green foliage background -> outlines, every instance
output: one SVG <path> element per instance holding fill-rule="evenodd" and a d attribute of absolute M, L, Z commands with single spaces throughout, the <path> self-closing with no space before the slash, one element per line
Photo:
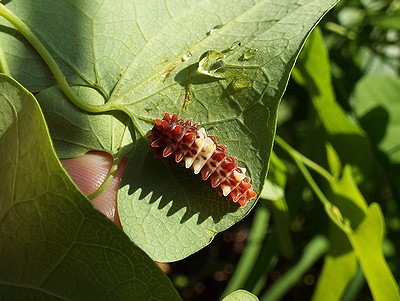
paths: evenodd
<path fill-rule="evenodd" d="M 0 147 L 2 179 L 0 186 L 0 296 L 37 299 L 141 299 L 180 300 L 170 279 L 185 300 L 198 298 L 235 300 L 277 300 L 293 295 L 315 300 L 399 300 L 399 162 L 400 158 L 399 129 L 400 1 L 342 1 L 324 19 L 319 28 L 313 28 L 336 1 L 195 1 L 182 2 L 134 1 L 42 1 L 12 0 L 1 6 L 0 54 L 1 72 L 0 101 Z M 195 177 L 180 168 L 152 158 L 145 137 L 155 118 L 160 118 L 166 110 L 198 122 L 230 148 L 248 170 L 260 199 L 243 208 L 227 202 Z M 57 158 L 78 157 L 92 148 L 112 154 L 115 166 L 128 155 L 129 161 L 118 196 L 118 207 L 125 234 L 92 208 L 65 173 Z M 195 287 L 213 273 L 212 266 L 200 263 L 202 269 L 193 274 L 169 274 L 170 281 L 151 260 L 169 262 L 183 259 L 208 245 L 218 232 L 235 233 L 235 229 L 228 229 L 247 215 L 252 223 L 246 245 L 232 272 L 224 272 L 230 280 L 212 293 L 206 290 L 196 292 Z M 226 258 L 220 258 L 217 267 L 224 267 Z"/>

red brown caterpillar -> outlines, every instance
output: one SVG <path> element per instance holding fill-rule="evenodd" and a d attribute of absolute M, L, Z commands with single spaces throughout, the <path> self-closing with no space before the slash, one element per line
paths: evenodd
<path fill-rule="evenodd" d="M 178 118 L 177 114 L 170 115 L 169 113 L 165 113 L 163 119 L 156 119 L 155 124 L 148 139 L 152 140 L 151 147 L 156 148 L 156 156 L 166 157 L 173 155 L 176 163 L 183 161 L 186 168 L 192 168 L 195 174 L 201 173 L 202 180 L 210 178 L 211 186 L 218 189 L 219 192 L 228 199 L 238 203 L 243 207 L 252 199 L 257 195 L 253 190 L 250 179 L 246 174 L 246 169 L 239 167 L 237 158 L 229 155 L 226 145 L 218 144 L 214 136 L 207 136 L 206 132 L 204 128 L 199 129 L 197 123 L 193 124 L 190 120 L 184 121 Z"/>

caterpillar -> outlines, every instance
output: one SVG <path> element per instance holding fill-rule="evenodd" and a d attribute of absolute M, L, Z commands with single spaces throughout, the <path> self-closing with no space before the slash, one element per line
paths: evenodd
<path fill-rule="evenodd" d="M 204 181 L 210 179 L 211 187 L 217 189 L 220 195 L 222 195 L 228 200 L 239 204 L 243 207 L 252 199 L 257 195 L 253 190 L 250 177 L 246 176 L 246 169 L 238 166 L 238 161 L 237 157 L 229 155 L 226 145 L 218 144 L 215 136 L 208 136 L 204 128 L 199 128 L 197 123 L 193 123 L 189 120 L 179 119 L 176 113 L 173 114 L 165 113 L 163 119 L 156 119 L 150 134 L 146 137 L 151 141 L 150 146 L 156 149 L 155 157 L 161 156 L 165 158 L 170 156 L 174 159 L 176 163 L 180 163 L 188 169 L 191 168 L 195 174 L 200 174 Z"/>

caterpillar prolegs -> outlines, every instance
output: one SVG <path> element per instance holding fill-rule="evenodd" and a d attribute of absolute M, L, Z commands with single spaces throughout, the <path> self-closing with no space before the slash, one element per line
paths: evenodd
<path fill-rule="evenodd" d="M 172 155 L 176 163 L 182 162 L 186 168 L 191 168 L 196 175 L 200 173 L 203 180 L 210 179 L 212 188 L 217 188 L 220 193 L 229 200 L 244 206 L 257 195 L 253 190 L 250 178 L 246 174 L 246 169 L 239 167 L 237 158 L 228 154 L 228 150 L 226 146 L 218 143 L 214 136 L 208 136 L 204 128 L 199 128 L 197 123 L 192 124 L 190 120 L 184 121 L 178 118 L 177 114 L 173 114 L 165 113 L 163 119 L 156 119 L 151 134 L 147 137 L 152 141 L 150 146 L 156 149 L 156 156 L 161 156 L 165 158 Z"/>

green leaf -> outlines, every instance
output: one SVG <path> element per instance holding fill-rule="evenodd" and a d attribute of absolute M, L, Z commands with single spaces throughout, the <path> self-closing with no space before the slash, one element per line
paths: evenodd
<path fill-rule="evenodd" d="M 363 196 L 359 190 L 355 182 L 354 177 L 352 174 L 350 166 L 346 165 L 343 170 L 342 177 L 338 180 L 330 184 L 334 194 L 334 198 L 333 205 L 337 207 L 339 211 L 339 213 L 343 218 L 342 222 L 353 229 L 356 229 L 361 222 L 365 218 L 365 214 L 368 210 L 368 206 Z"/>
<path fill-rule="evenodd" d="M 189 118 L 203 126 L 209 134 L 215 135 L 220 143 L 227 145 L 231 154 L 238 157 L 241 165 L 247 168 L 256 192 L 260 192 L 263 185 L 275 132 L 277 107 L 287 82 L 288 77 L 298 52 L 309 32 L 324 13 L 333 3 L 328 1 L 308 3 L 294 7 L 290 0 L 283 4 L 285 8 L 278 11 L 273 3 L 261 2 L 256 5 L 241 1 L 224 2 L 223 10 L 218 3 L 201 2 L 186 10 L 161 31 L 165 35 L 180 29 L 179 38 L 186 41 L 183 46 L 175 41 L 165 41 L 161 49 L 157 48 L 155 39 L 150 41 L 151 49 L 145 48 L 123 76 L 114 90 L 119 96 L 109 100 L 118 107 L 123 106 L 133 118 L 138 130 L 138 137 L 145 134 L 152 126 L 146 120 L 162 116 L 165 111 L 174 112 L 182 111 L 182 118 Z M 156 260 L 163 261 L 177 260 L 186 257 L 211 241 L 215 234 L 228 228 L 246 215 L 255 201 L 243 209 L 226 201 L 191 174 L 163 161 L 152 159 L 146 142 L 138 141 L 135 151 L 128 164 L 126 177 L 119 195 L 119 210 L 124 229 L 134 241 Z M 164 67 L 153 70 L 147 67 L 140 75 L 136 71 L 143 63 Z M 198 10 L 205 12 L 201 20 L 196 17 Z M 181 58 L 189 51 L 191 56 L 187 61 Z M 129 87 L 128 83 L 141 83 L 137 88 Z M 190 30 L 179 25 L 191 23 Z M 169 64 L 162 64 L 160 57 L 166 59 Z M 205 33 L 218 26 L 210 35 Z M 248 50 L 254 50 L 254 56 L 248 54 Z M 164 79 L 164 75 L 172 69 L 169 76 Z M 209 62 L 214 58 L 215 64 Z"/>
<path fill-rule="evenodd" d="M 379 150 L 386 155 L 393 166 L 400 164 L 400 142 L 398 138 L 400 135 L 400 105 L 399 101 L 400 89 L 400 79 L 396 77 L 377 75 L 368 75 L 357 83 L 352 101 L 355 112 L 362 126 L 368 134 L 370 138 Z"/>
<path fill-rule="evenodd" d="M 400 13 L 396 12 L 390 15 L 380 16 L 379 16 L 371 18 L 370 22 L 374 25 L 375 25 L 383 29 L 389 30 L 391 29 L 395 30 L 400 31 Z"/>
<path fill-rule="evenodd" d="M 284 194 L 286 186 L 286 181 L 287 169 L 283 162 L 276 156 L 275 152 L 271 153 L 270 168 L 265 185 L 260 196 L 260 198 L 267 200 L 267 205 L 271 208 L 274 221 L 274 225 L 275 229 L 274 234 L 279 245 L 279 250 L 283 257 L 288 258 L 292 257 L 294 253 L 293 241 L 290 232 L 291 226 L 288 206 Z"/>
<path fill-rule="evenodd" d="M 333 176 L 337 178 L 339 177 L 342 171 L 342 164 L 338 155 L 333 147 L 330 143 L 327 143 L 326 145 L 327 155 L 327 159 L 330 171 Z"/>
<path fill-rule="evenodd" d="M 144 137 L 153 125 L 154 118 L 161 118 L 166 110 L 197 122 L 229 148 L 231 154 L 239 158 L 240 165 L 247 168 L 256 192 L 261 192 L 268 166 L 269 158 L 275 133 L 278 105 L 297 55 L 309 33 L 328 10 L 335 4 L 336 0 L 304 1 L 285 0 L 278 3 L 259 1 L 255 3 L 244 1 L 191 1 L 177 4 L 172 1 L 159 2 L 155 0 L 143 2 L 125 1 L 80 1 L 78 6 L 68 1 L 37 0 L 33 9 L 30 0 L 13 0 L 6 6 L 27 23 L 52 54 L 71 85 L 91 87 L 102 97 L 107 108 L 126 112 L 132 119 L 136 135 L 135 149 L 130 158 L 118 197 L 118 209 L 124 231 L 155 260 L 170 261 L 186 257 L 210 242 L 215 234 L 226 229 L 244 217 L 254 205 L 255 199 L 244 209 L 221 198 L 196 176 L 160 160 L 154 160 Z M 18 78 L 27 74 L 48 79 L 48 75 L 28 69 L 21 71 L 16 63 L 21 54 L 17 35 L 1 35 L 0 40 L 4 45 L 11 72 Z M 31 83 L 30 89 L 39 89 L 44 85 Z M 58 97 L 51 100 L 58 103 Z"/>
<path fill-rule="evenodd" d="M 382 244 L 384 233 L 384 222 L 379 205 L 374 203 L 368 207 L 363 197 L 357 187 L 354 179 L 348 166 L 343 169 L 343 175 L 341 179 L 335 183 L 331 183 L 333 193 L 332 200 L 341 218 L 341 224 L 336 222 L 346 234 L 350 242 L 356 256 L 360 264 L 372 294 L 375 300 L 399 300 L 399 289 L 383 255 L 382 248 Z M 344 244 L 343 252 L 347 249 Z"/>
<path fill-rule="evenodd" d="M 327 140 L 334 148 L 341 159 L 343 164 L 351 164 L 354 170 L 359 169 L 358 176 L 364 178 L 370 173 L 372 158 L 372 154 L 369 142 L 364 132 L 353 122 L 348 117 L 346 113 L 336 100 L 331 80 L 330 63 L 327 50 L 325 46 L 320 30 L 315 30 L 308 40 L 300 56 L 293 73 L 295 79 L 308 90 L 314 107 L 327 134 L 318 138 Z M 313 133 L 312 140 L 312 148 L 316 149 L 315 140 L 315 133 Z M 326 150 L 316 150 L 317 154 Z M 325 143 L 319 144 L 325 147 Z"/>
<path fill-rule="evenodd" d="M 331 196 L 332 202 L 340 207 L 331 205 L 332 214 L 328 214 L 333 221 L 329 224 L 329 234 L 330 248 L 325 258 L 323 267 L 317 283 L 316 288 L 313 294 L 313 300 L 319 300 L 323 299 L 332 300 L 342 300 L 343 295 L 350 282 L 355 275 L 357 268 L 357 259 L 347 236 L 347 228 L 340 228 L 336 226 L 344 222 L 340 209 L 347 213 L 345 206 L 353 207 L 351 206 L 361 207 L 365 209 L 363 200 L 356 202 L 355 200 L 358 195 L 357 190 L 352 196 L 351 201 L 345 201 L 339 204 L 335 201 L 340 198 L 334 194 Z M 342 164 L 331 144 L 327 144 L 327 156 L 328 164 L 332 173 L 337 177 L 342 173 Z M 342 185 L 347 189 L 354 189 L 354 185 Z"/>
<path fill-rule="evenodd" d="M 338 300 L 342 300 L 343 295 L 350 282 L 355 275 L 357 268 L 357 259 L 350 243 L 345 233 L 342 231 L 331 222 L 329 229 L 329 234 L 330 248 L 324 259 L 324 264 L 318 279 L 312 300 L 332 300 L 330 301 Z"/>
<path fill-rule="evenodd" d="M 384 230 L 384 221 L 380 207 L 377 203 L 370 204 L 370 206 L 365 219 L 363 221 L 350 237 L 349 237 L 359 261 L 372 294 L 375 300 L 400 300 L 400 291 L 385 259 L 382 250 L 382 245 Z"/>
<path fill-rule="evenodd" d="M 258 301 L 259 299 L 254 295 L 244 290 L 238 290 L 233 292 L 221 300 L 224 301 Z"/>
<path fill-rule="evenodd" d="M 309 183 L 324 205 L 325 210 L 332 222 L 340 228 L 347 237 L 362 268 L 374 298 L 378 300 L 392 299 L 399 294 L 399 289 L 389 268 L 383 255 L 382 248 L 384 222 L 380 210 L 379 205 L 373 203 L 369 208 L 367 205 L 355 182 L 350 166 L 346 165 L 343 170 L 342 177 L 338 180 L 331 178 L 327 178 L 330 185 L 331 191 L 330 201 L 326 198 L 304 166 L 302 162 L 295 158 L 304 175 Z M 346 283 L 338 281 L 335 286 L 339 288 L 338 294 L 342 294 Z M 344 254 L 348 252 L 347 244 L 343 244 L 339 247 L 340 253 Z M 373 263 L 378 266 L 374 273 L 370 260 L 373 255 L 374 257 Z M 367 216 L 373 208 L 375 214 L 374 218 Z M 383 278 L 387 285 L 384 289 L 380 284 Z M 329 155 L 330 159 L 336 161 L 335 156 Z M 343 276 L 349 280 L 351 278 L 345 273 Z M 284 145 L 281 141 L 279 145 Z M 331 166 L 336 164 L 332 163 Z"/>
<path fill-rule="evenodd" d="M 24 300 L 67 299 L 71 300 L 106 299 L 118 300 L 123 299 L 148 300 L 152 298 L 163 300 L 179 300 L 179 297 L 167 278 L 144 252 L 132 244 L 128 238 L 105 217 L 94 209 L 86 198 L 82 195 L 63 170 L 54 152 L 41 111 L 34 97 L 14 80 L 4 75 L 0 75 L 0 159 L 0 168 L 3 172 L 0 184 L 0 281 L 0 298 L 4 300 L 17 299 Z"/>
<path fill-rule="evenodd" d="M 356 85 L 352 101 L 355 113 L 361 125 L 368 135 L 377 150 L 377 157 L 393 187 L 400 191 L 400 143 L 398 138 L 400 134 L 400 106 L 399 102 L 400 88 L 400 79 L 396 77 L 377 75 L 368 75 L 361 79 Z"/>
<path fill-rule="evenodd" d="M 265 184 L 261 193 L 260 194 L 260 198 L 273 201 L 277 201 L 284 198 L 284 191 L 286 184 L 286 177 L 287 171 L 286 167 L 276 154 L 272 150 L 271 154 L 270 165 L 270 170 L 266 179 Z"/>
<path fill-rule="evenodd" d="M 132 148 L 133 138 L 130 131 L 131 123 L 129 117 L 121 112 L 112 112 L 108 114 L 87 114 L 68 101 L 58 88 L 54 87 L 44 90 L 36 96 L 41 107 L 49 127 L 54 146 L 59 158 L 69 158 L 78 156 L 83 154 L 90 150 L 96 150 L 105 151 L 117 157 L 121 158 L 129 152 Z M 92 89 L 80 87 L 77 91 L 78 95 L 94 104 L 96 100 L 99 101 L 99 94 Z M 53 101 L 57 98 L 57 102 Z"/>

